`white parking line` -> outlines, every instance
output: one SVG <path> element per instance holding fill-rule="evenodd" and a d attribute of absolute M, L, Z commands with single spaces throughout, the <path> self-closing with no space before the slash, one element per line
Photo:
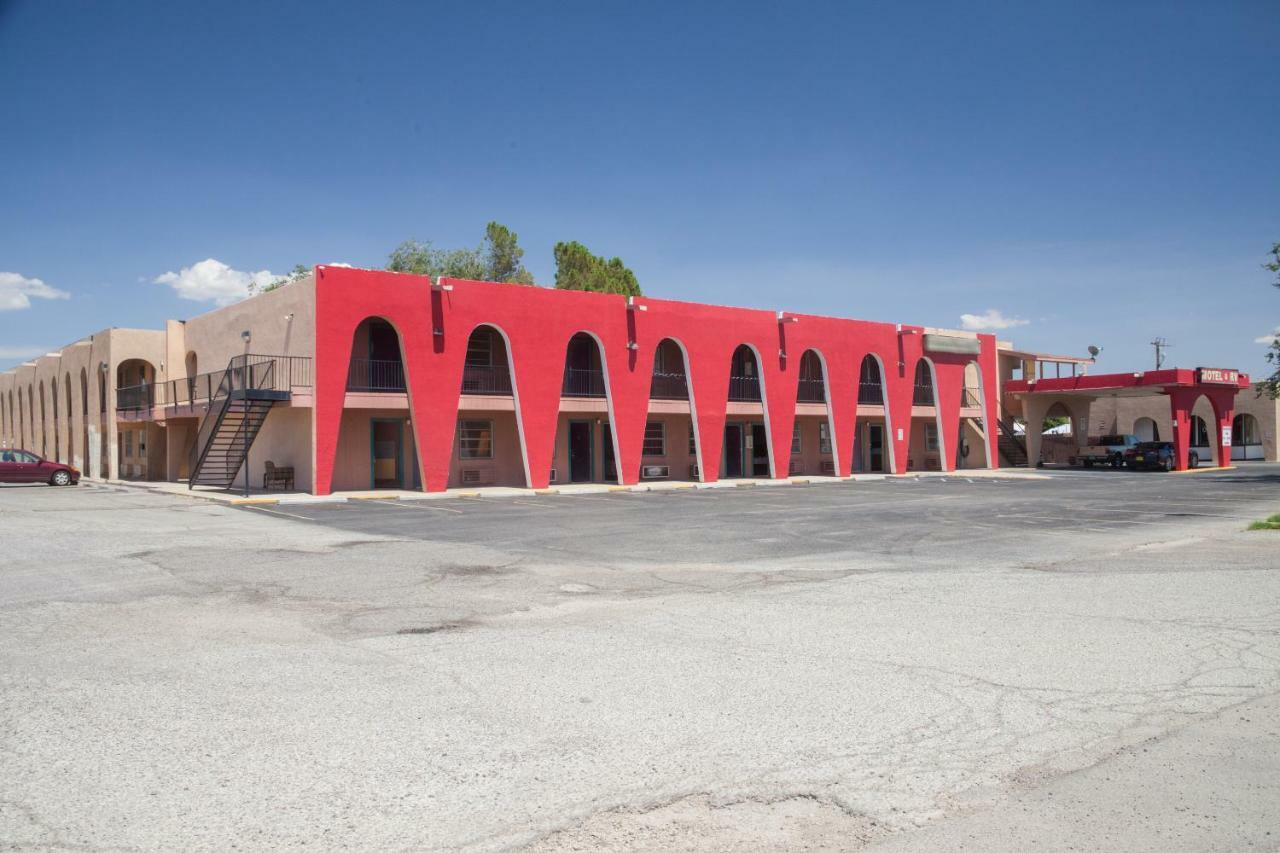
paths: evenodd
<path fill-rule="evenodd" d="M 272 514 L 310 522 L 316 520 L 310 517 L 303 516 L 255 505 L 240 505 L 244 508 Z"/>
<path fill-rule="evenodd" d="M 395 501 L 374 500 L 363 502 L 367 504 L 390 507 L 406 510 L 417 510 L 415 509 L 442 511 L 458 514 L 463 514 L 462 510 L 447 507 L 430 505 L 424 502 L 402 503 Z"/>

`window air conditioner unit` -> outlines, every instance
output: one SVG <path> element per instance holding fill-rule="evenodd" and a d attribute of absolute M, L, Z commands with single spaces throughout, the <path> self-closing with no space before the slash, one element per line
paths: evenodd
<path fill-rule="evenodd" d="M 465 469 L 461 471 L 462 477 L 462 482 L 465 484 L 477 484 L 481 482 L 482 478 L 482 474 L 480 470 L 476 469 Z"/>
<path fill-rule="evenodd" d="M 664 479 L 669 478 L 669 466 L 644 466 L 642 469 L 642 479 Z"/>
<path fill-rule="evenodd" d="M 821 468 L 822 474 L 828 476 L 835 476 L 835 464 L 833 460 L 823 460 Z"/>
<path fill-rule="evenodd" d="M 551 468 L 549 481 L 553 483 L 557 481 L 557 472 L 555 468 Z"/>
<path fill-rule="evenodd" d="M 789 475 L 793 475 L 801 473 L 801 461 L 793 458 L 789 461 Z"/>
<path fill-rule="evenodd" d="M 689 467 L 689 474 L 690 478 L 695 480 L 699 479 L 700 475 L 699 467 L 696 463 L 692 463 Z"/>

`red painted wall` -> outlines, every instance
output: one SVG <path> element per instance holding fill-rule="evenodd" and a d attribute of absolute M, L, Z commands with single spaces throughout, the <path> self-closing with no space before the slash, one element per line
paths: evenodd
<path fill-rule="evenodd" d="M 625 297 L 504 284 L 445 280 L 452 290 L 433 288 L 429 277 L 323 266 L 316 270 L 315 491 L 330 493 L 354 330 L 367 317 L 381 317 L 400 333 L 411 410 L 424 488 L 437 492 L 447 486 L 466 347 L 471 331 L 484 323 L 499 329 L 508 341 L 517 417 L 526 454 L 529 484 L 536 489 L 549 485 L 567 344 L 576 332 L 587 332 L 600 341 L 620 477 L 628 484 L 638 481 L 655 348 L 663 338 L 673 338 L 684 347 L 704 480 L 718 480 L 732 355 L 741 343 L 754 347 L 758 357 L 774 475 L 786 478 L 801 355 L 813 348 L 824 358 L 839 474 L 851 472 L 859 372 L 863 356 L 874 352 L 882 361 L 895 471 L 906 471 L 914 375 L 923 344 L 920 327 L 905 327 L 902 335 L 890 324 L 791 314 L 797 321 L 780 323 L 773 312 L 641 298 L 645 311 L 629 311 Z M 996 413 L 996 356 L 994 336 L 980 334 L 980 356 L 929 355 L 935 366 L 944 445 L 943 470 L 953 468 L 965 364 L 977 358 L 989 413 Z M 988 429 L 988 458 L 996 460 L 995 431 Z"/>

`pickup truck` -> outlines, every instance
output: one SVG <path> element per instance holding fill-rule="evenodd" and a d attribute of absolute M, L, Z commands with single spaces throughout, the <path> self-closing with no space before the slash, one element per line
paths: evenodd
<path fill-rule="evenodd" d="M 1137 436 L 1129 434 L 1105 435 L 1091 440 L 1089 446 L 1079 449 L 1075 455 L 1069 457 L 1069 464 L 1090 467 L 1096 464 L 1102 465 L 1108 464 L 1115 468 L 1124 464 L 1126 451 L 1136 447 L 1140 442 Z"/>

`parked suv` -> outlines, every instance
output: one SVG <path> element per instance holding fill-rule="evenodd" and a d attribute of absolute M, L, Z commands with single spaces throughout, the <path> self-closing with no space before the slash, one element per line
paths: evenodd
<path fill-rule="evenodd" d="M 1175 451 L 1172 442 L 1156 442 L 1143 442 L 1125 453 L 1125 464 L 1130 470 L 1143 469 L 1148 470 L 1155 469 L 1165 471 L 1172 470 L 1175 466 Z M 1198 468 L 1199 456 L 1195 451 L 1190 451 L 1188 458 L 1188 468 Z"/>
<path fill-rule="evenodd" d="M 74 467 L 43 459 L 35 454 L 21 449 L 2 449 L 0 453 L 0 483 L 45 483 L 56 486 L 72 485 L 78 483 L 81 473 Z"/>

